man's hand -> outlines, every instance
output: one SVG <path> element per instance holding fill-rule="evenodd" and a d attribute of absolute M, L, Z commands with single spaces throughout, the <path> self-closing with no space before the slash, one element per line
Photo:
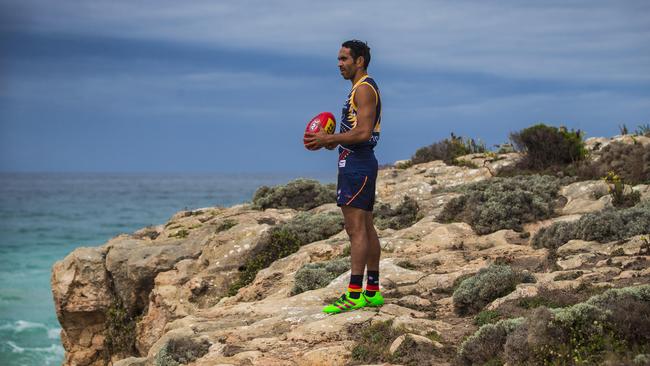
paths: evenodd
<path fill-rule="evenodd" d="M 330 143 L 332 144 L 325 145 L 325 148 L 329 150 L 333 150 L 339 145 L 335 143 Z"/>
<path fill-rule="evenodd" d="M 327 147 L 331 145 L 331 143 L 329 140 L 329 135 L 325 131 L 321 130 L 315 133 L 305 133 L 304 138 L 306 142 L 305 146 L 310 149 L 317 149 L 323 147 Z"/>

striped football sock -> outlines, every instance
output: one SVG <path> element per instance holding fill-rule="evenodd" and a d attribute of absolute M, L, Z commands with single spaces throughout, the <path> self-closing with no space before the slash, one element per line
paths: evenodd
<path fill-rule="evenodd" d="M 359 299 L 362 292 L 363 279 L 364 275 L 351 275 L 350 282 L 348 288 L 349 296 L 353 299 Z"/>
<path fill-rule="evenodd" d="M 367 271 L 367 273 L 366 294 L 370 297 L 374 296 L 377 291 L 379 291 L 379 271 Z"/>

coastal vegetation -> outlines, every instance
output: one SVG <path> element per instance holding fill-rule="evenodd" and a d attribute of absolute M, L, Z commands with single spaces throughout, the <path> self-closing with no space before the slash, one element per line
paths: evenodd
<path fill-rule="evenodd" d="M 647 316 L 650 312 L 650 285 L 611 289 L 584 302 L 567 307 L 550 309 L 544 306 L 537 307 L 528 316 L 502 320 L 494 324 L 485 324 L 461 345 L 457 360 L 460 365 L 492 364 L 531 365 L 589 365 L 602 364 L 609 359 L 617 364 L 631 364 L 646 365 L 650 360 L 650 320 Z"/>
<path fill-rule="evenodd" d="M 585 214 L 579 220 L 571 222 L 557 222 L 548 227 L 542 229 L 532 238 L 532 247 L 539 248 L 557 249 L 570 240 L 577 239 L 589 241 L 595 241 L 603 243 L 630 238 L 634 236 L 648 234 L 650 226 L 650 201 L 644 201 L 633 207 L 617 210 L 606 210 Z"/>
<path fill-rule="evenodd" d="M 104 333 L 104 360 L 110 360 L 112 356 L 120 356 L 127 357 L 136 353 L 135 345 L 136 335 L 136 324 L 139 319 L 131 314 L 118 296 L 105 312 Z"/>
<path fill-rule="evenodd" d="M 391 228 L 395 230 L 399 230 L 413 225 L 418 219 L 419 206 L 416 200 L 405 194 L 401 203 L 394 208 L 387 204 L 379 204 L 377 208 L 374 212 L 374 222 L 378 229 L 383 229 Z"/>
<path fill-rule="evenodd" d="M 417 150 L 410 160 L 411 164 L 418 164 L 436 160 L 441 160 L 451 165 L 457 157 L 469 154 L 478 153 L 483 153 L 487 151 L 485 144 L 472 138 L 466 138 L 459 136 L 457 136 L 452 132 L 450 137 L 421 148 Z"/>
<path fill-rule="evenodd" d="M 437 219 L 442 222 L 456 222 L 461 221 L 470 224 L 475 231 L 480 234 L 486 234 L 504 229 L 522 230 L 522 224 L 552 217 L 555 208 L 561 181 L 557 178 L 550 176 L 530 175 L 505 178 L 496 177 L 492 179 L 466 185 L 460 188 L 462 195 L 453 199 L 446 204 Z"/>
<path fill-rule="evenodd" d="M 246 261 L 244 265 L 240 267 L 238 277 L 229 287 L 228 294 L 232 296 L 241 288 L 251 283 L 260 270 L 266 268 L 275 261 L 294 253 L 303 245 L 316 241 L 325 239 L 343 230 L 343 216 L 339 213 L 328 212 L 315 214 L 305 213 L 300 213 L 291 220 L 283 224 L 279 224 L 273 227 L 261 238 L 256 251 Z"/>
<path fill-rule="evenodd" d="M 292 296 L 303 292 L 320 288 L 327 286 L 330 282 L 342 274 L 350 270 L 351 265 L 349 256 L 348 258 L 340 258 L 322 262 L 309 263 L 300 268 L 295 275 L 294 286 L 291 292 Z"/>
<path fill-rule="evenodd" d="M 515 290 L 517 284 L 522 283 L 530 283 L 535 282 L 535 278 L 530 273 L 514 271 L 510 266 L 504 265 L 491 265 L 480 270 L 476 274 L 465 279 L 458 286 L 453 293 L 453 300 L 454 310 L 460 315 L 464 315 L 477 313 L 486 305 L 495 299 L 506 295 Z"/>
<path fill-rule="evenodd" d="M 252 204 L 253 208 L 261 210 L 272 208 L 289 208 L 304 211 L 317 207 L 323 204 L 336 202 L 336 187 L 333 183 L 324 185 L 315 180 L 300 178 L 286 184 L 272 187 L 262 186 L 254 193 Z"/>
<path fill-rule="evenodd" d="M 237 225 L 237 221 L 236 221 L 232 219 L 225 219 L 218 224 L 215 229 L 216 233 L 222 232 L 228 230 L 233 227 Z"/>
<path fill-rule="evenodd" d="M 520 162 L 520 167 L 534 169 L 543 169 L 557 165 L 573 163 L 584 159 L 587 154 L 583 140 L 583 133 L 579 130 L 568 130 L 563 127 L 558 128 L 540 123 L 517 132 L 511 133 L 510 138 L 518 150 L 524 153 L 524 157 Z"/>
<path fill-rule="evenodd" d="M 154 366 L 177 366 L 190 363 L 208 353 L 211 343 L 207 340 L 196 340 L 188 338 L 173 338 L 168 341 L 165 344 L 156 355 L 154 362 Z"/>

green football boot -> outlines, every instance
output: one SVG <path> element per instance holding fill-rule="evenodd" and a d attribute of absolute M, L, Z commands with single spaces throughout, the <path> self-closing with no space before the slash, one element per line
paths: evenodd
<path fill-rule="evenodd" d="M 367 295 L 365 291 L 364 290 L 362 297 L 364 297 L 366 301 L 367 305 L 365 306 L 374 307 L 379 307 L 383 305 L 384 303 L 384 299 L 380 291 L 375 291 L 375 295 L 371 297 Z"/>
<path fill-rule="evenodd" d="M 325 306 L 322 311 L 325 313 L 332 314 L 355 310 L 365 307 L 367 305 L 366 298 L 362 295 L 357 299 L 353 299 L 349 297 L 350 293 L 346 292 L 338 299 L 332 304 Z"/>

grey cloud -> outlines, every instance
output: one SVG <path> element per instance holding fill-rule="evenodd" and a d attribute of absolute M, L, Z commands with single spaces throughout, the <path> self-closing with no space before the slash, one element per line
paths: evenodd
<path fill-rule="evenodd" d="M 481 72 L 507 77 L 585 80 L 650 80 L 650 24 L 647 20 L 650 8 L 646 1 L 548 1 L 530 2 L 508 1 L 414 1 L 402 3 L 387 0 L 370 2 L 240 1 L 225 2 L 203 1 L 184 2 L 170 1 L 104 1 L 82 2 L 68 0 L 58 1 L 54 4 L 43 0 L 25 0 L 19 6 L 25 18 L 22 26 L 12 23 L 14 28 L 47 32 L 78 33 L 142 39 L 164 40 L 232 48 L 240 48 L 333 58 L 340 41 L 353 36 L 370 41 L 377 61 L 383 64 L 425 70 L 443 70 Z"/>

